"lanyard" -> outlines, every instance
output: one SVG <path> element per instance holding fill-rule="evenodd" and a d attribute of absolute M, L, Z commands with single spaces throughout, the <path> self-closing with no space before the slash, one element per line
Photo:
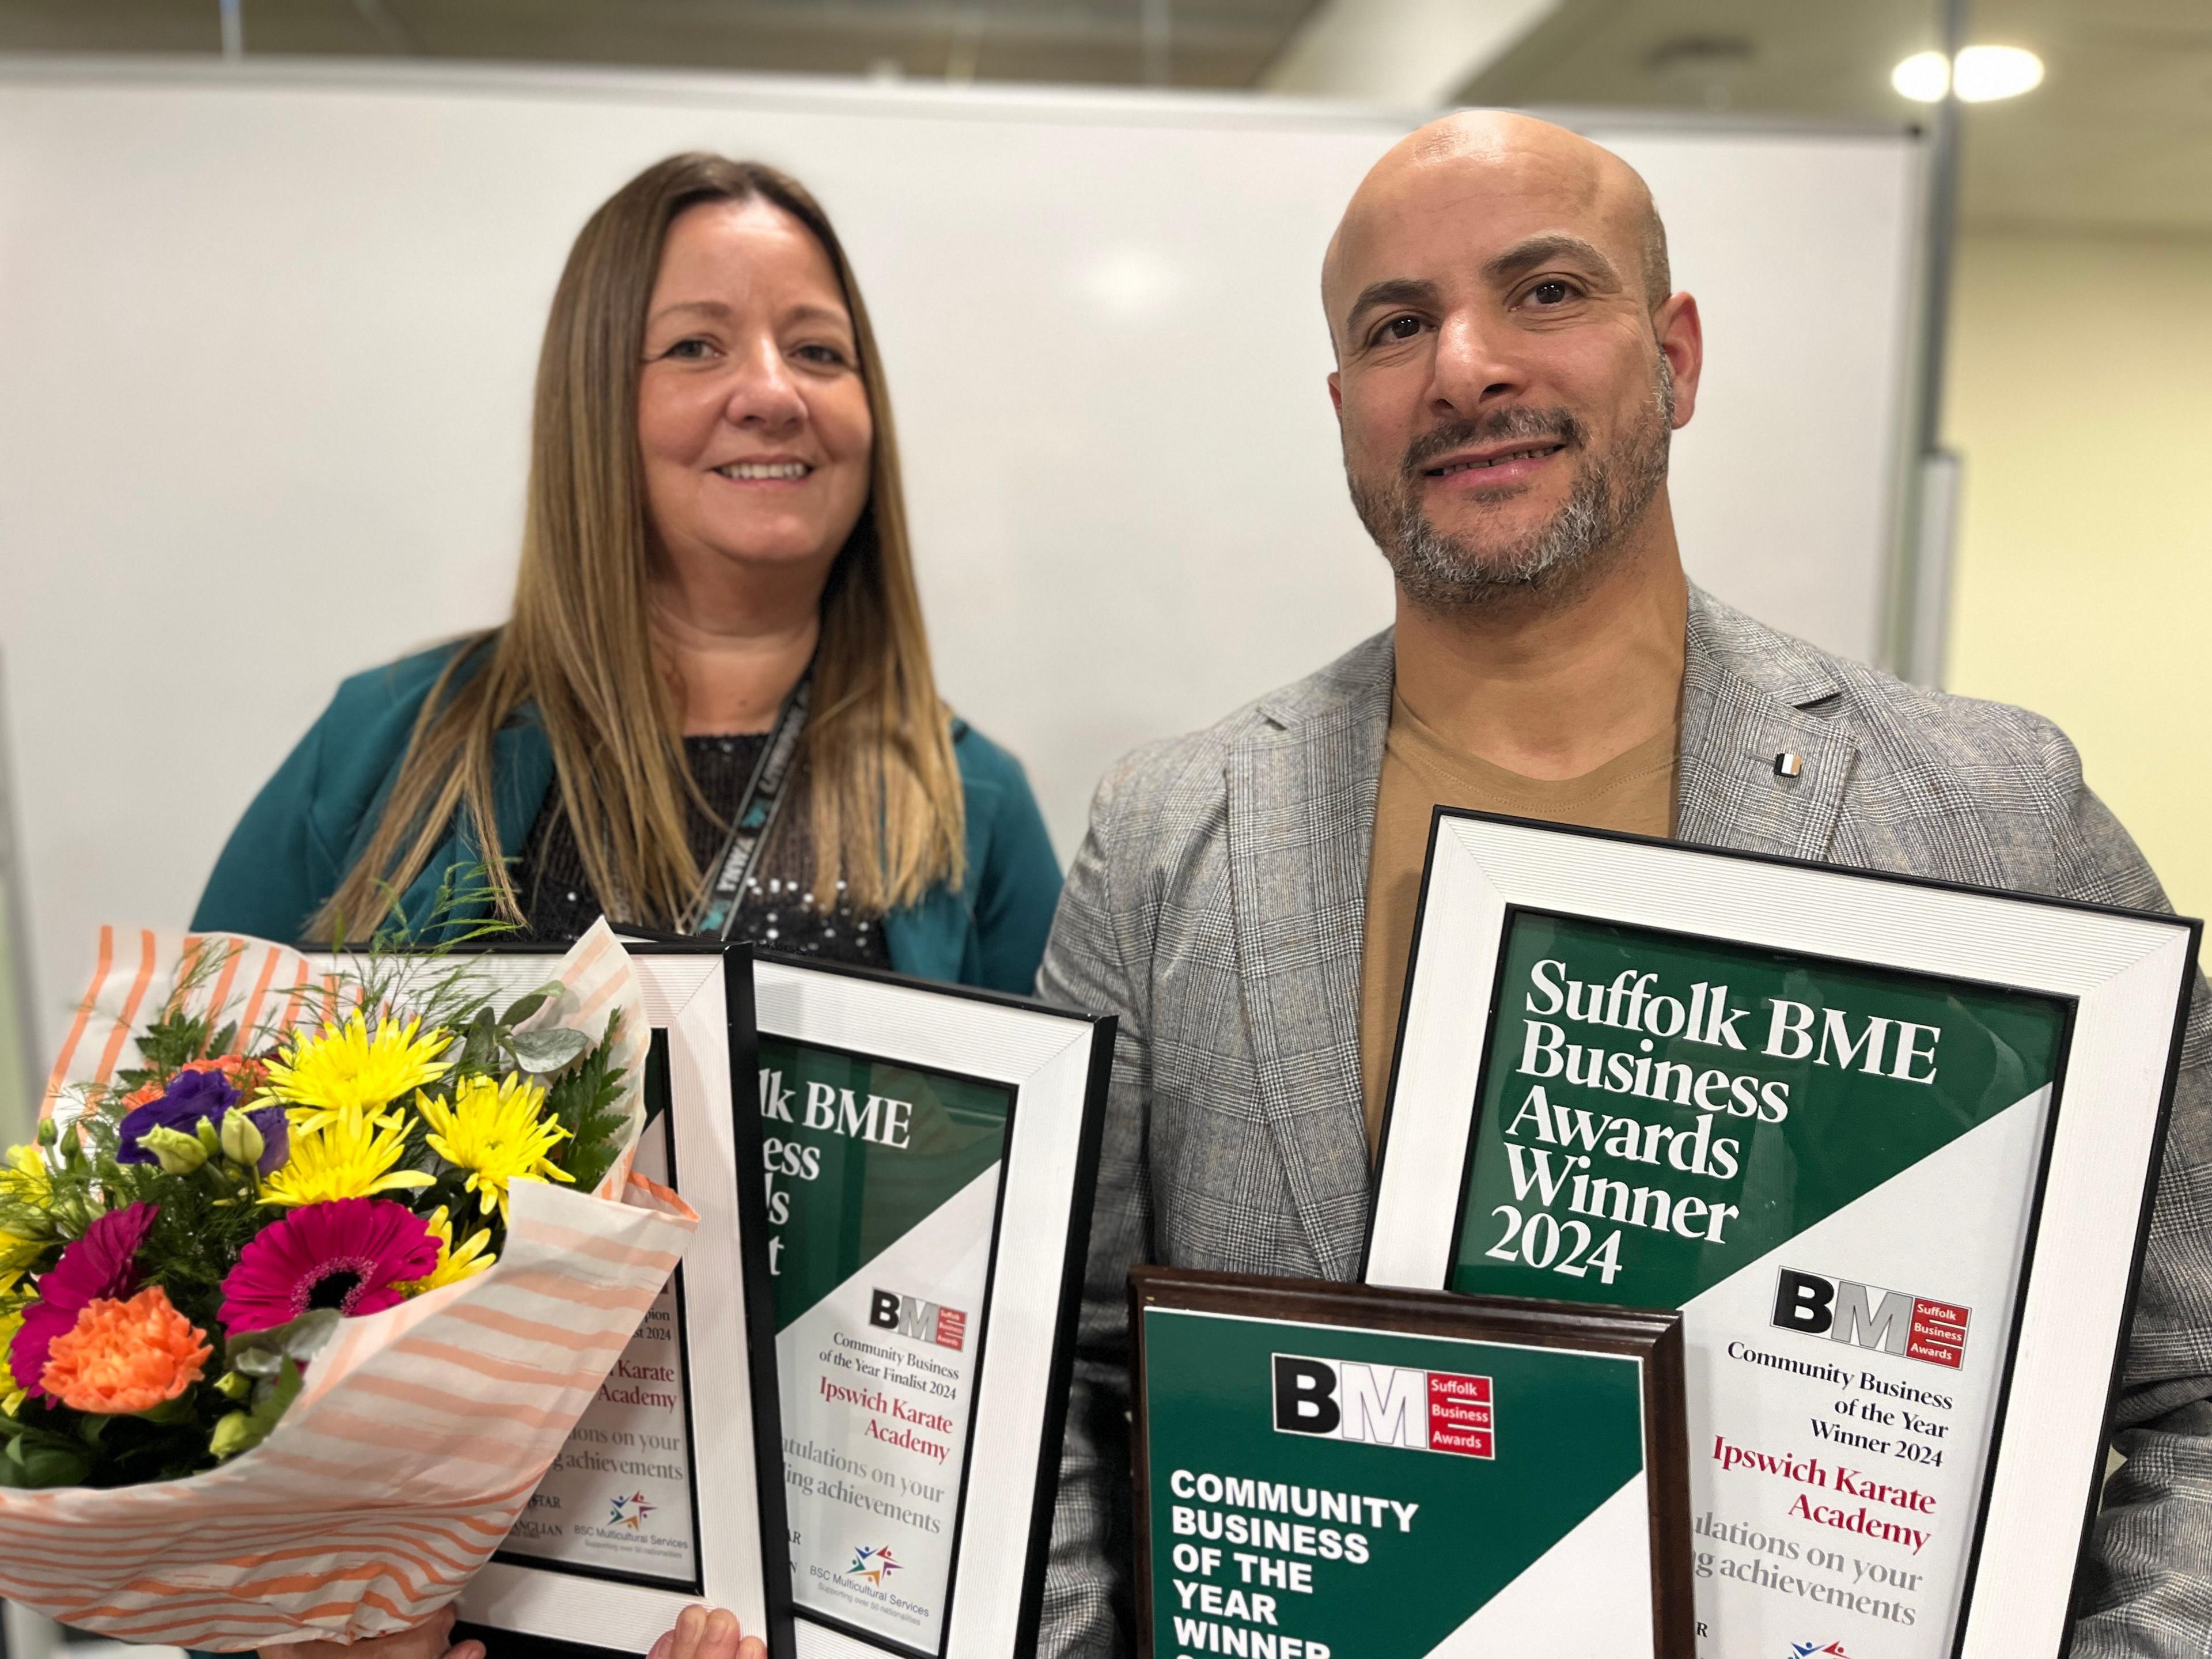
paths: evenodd
<path fill-rule="evenodd" d="M 742 897 L 779 811 L 809 710 L 811 665 L 787 696 L 732 818 L 729 837 L 699 899 L 695 903 L 690 932 L 726 939 L 730 936 Z"/>

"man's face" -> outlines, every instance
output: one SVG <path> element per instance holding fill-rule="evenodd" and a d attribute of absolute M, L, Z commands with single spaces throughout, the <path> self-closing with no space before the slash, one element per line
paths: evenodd
<path fill-rule="evenodd" d="M 1432 610 L 1479 604 L 1506 592 L 1565 592 L 1607 567 L 1664 483 L 1669 431 L 1687 420 L 1697 368 L 1695 307 L 1683 295 L 1653 313 L 1645 290 L 1641 200 L 1607 184 L 1581 154 L 1547 155 L 1540 149 L 1411 161 L 1369 182 L 1344 223 L 1324 288 L 1340 368 L 1332 378 L 1352 500 L 1411 600 Z"/>

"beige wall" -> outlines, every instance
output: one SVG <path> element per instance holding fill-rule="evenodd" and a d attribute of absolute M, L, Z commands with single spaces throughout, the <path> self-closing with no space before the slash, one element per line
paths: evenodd
<path fill-rule="evenodd" d="M 2180 910 L 2202 917 L 2212 911 L 2212 241 L 2130 240 L 1970 232 L 1960 246 L 1948 398 L 1948 441 L 1965 454 L 1965 487 L 1947 684 L 1952 690 L 2025 705 L 2059 722 L 2081 751 L 2089 782 L 2134 833 Z"/>

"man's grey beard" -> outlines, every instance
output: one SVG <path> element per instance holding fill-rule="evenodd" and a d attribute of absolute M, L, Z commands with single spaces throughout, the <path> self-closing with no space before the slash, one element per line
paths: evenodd
<path fill-rule="evenodd" d="M 1580 591 L 1613 564 L 1625 550 L 1625 532 L 1638 522 L 1666 478 L 1674 410 L 1671 367 L 1658 355 L 1646 416 L 1604 453 L 1586 455 L 1575 476 L 1568 499 L 1550 520 L 1521 538 L 1484 544 L 1443 533 L 1427 519 L 1420 506 L 1424 468 L 1443 455 L 1466 446 L 1525 438 L 1556 438 L 1571 457 L 1583 450 L 1588 434 L 1570 410 L 1510 406 L 1480 420 L 1456 422 L 1425 434 L 1410 447 L 1393 488 L 1376 489 L 1348 474 L 1353 504 L 1410 601 L 1425 610 L 1440 612 L 1495 602 L 1516 593 L 1558 599 Z M 1475 501 L 1510 500 L 1512 488 L 1473 494 Z"/>

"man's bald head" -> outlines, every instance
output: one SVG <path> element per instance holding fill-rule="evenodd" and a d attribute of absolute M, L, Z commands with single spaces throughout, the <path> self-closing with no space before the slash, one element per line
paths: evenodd
<path fill-rule="evenodd" d="M 1525 115 L 1492 111 L 1467 111 L 1442 118 L 1409 134 L 1376 163 L 1356 191 L 1331 240 L 1323 264 L 1323 297 L 1333 336 L 1343 326 L 1347 295 L 1340 293 L 1352 256 L 1415 195 L 1450 191 L 1455 180 L 1554 204 L 1571 219 L 1604 228 L 1599 246 L 1641 285 L 1648 309 L 1656 310 L 1672 292 L 1665 227 L 1641 175 L 1615 154 L 1563 127 Z M 1480 211 L 1480 200 L 1469 199 L 1467 210 Z"/>
<path fill-rule="evenodd" d="M 1322 293 L 1338 366 L 1331 378 L 1354 506 L 1395 569 L 1402 599 L 1425 608 L 1458 609 L 1511 593 L 1554 601 L 1615 567 L 1663 502 L 1669 435 L 1692 409 L 1701 337 L 1693 300 L 1671 294 L 1664 234 L 1644 181 L 1619 157 L 1564 128 L 1522 116 L 1478 111 L 1443 118 L 1406 137 L 1370 169 L 1343 216 L 1324 261 Z"/>

